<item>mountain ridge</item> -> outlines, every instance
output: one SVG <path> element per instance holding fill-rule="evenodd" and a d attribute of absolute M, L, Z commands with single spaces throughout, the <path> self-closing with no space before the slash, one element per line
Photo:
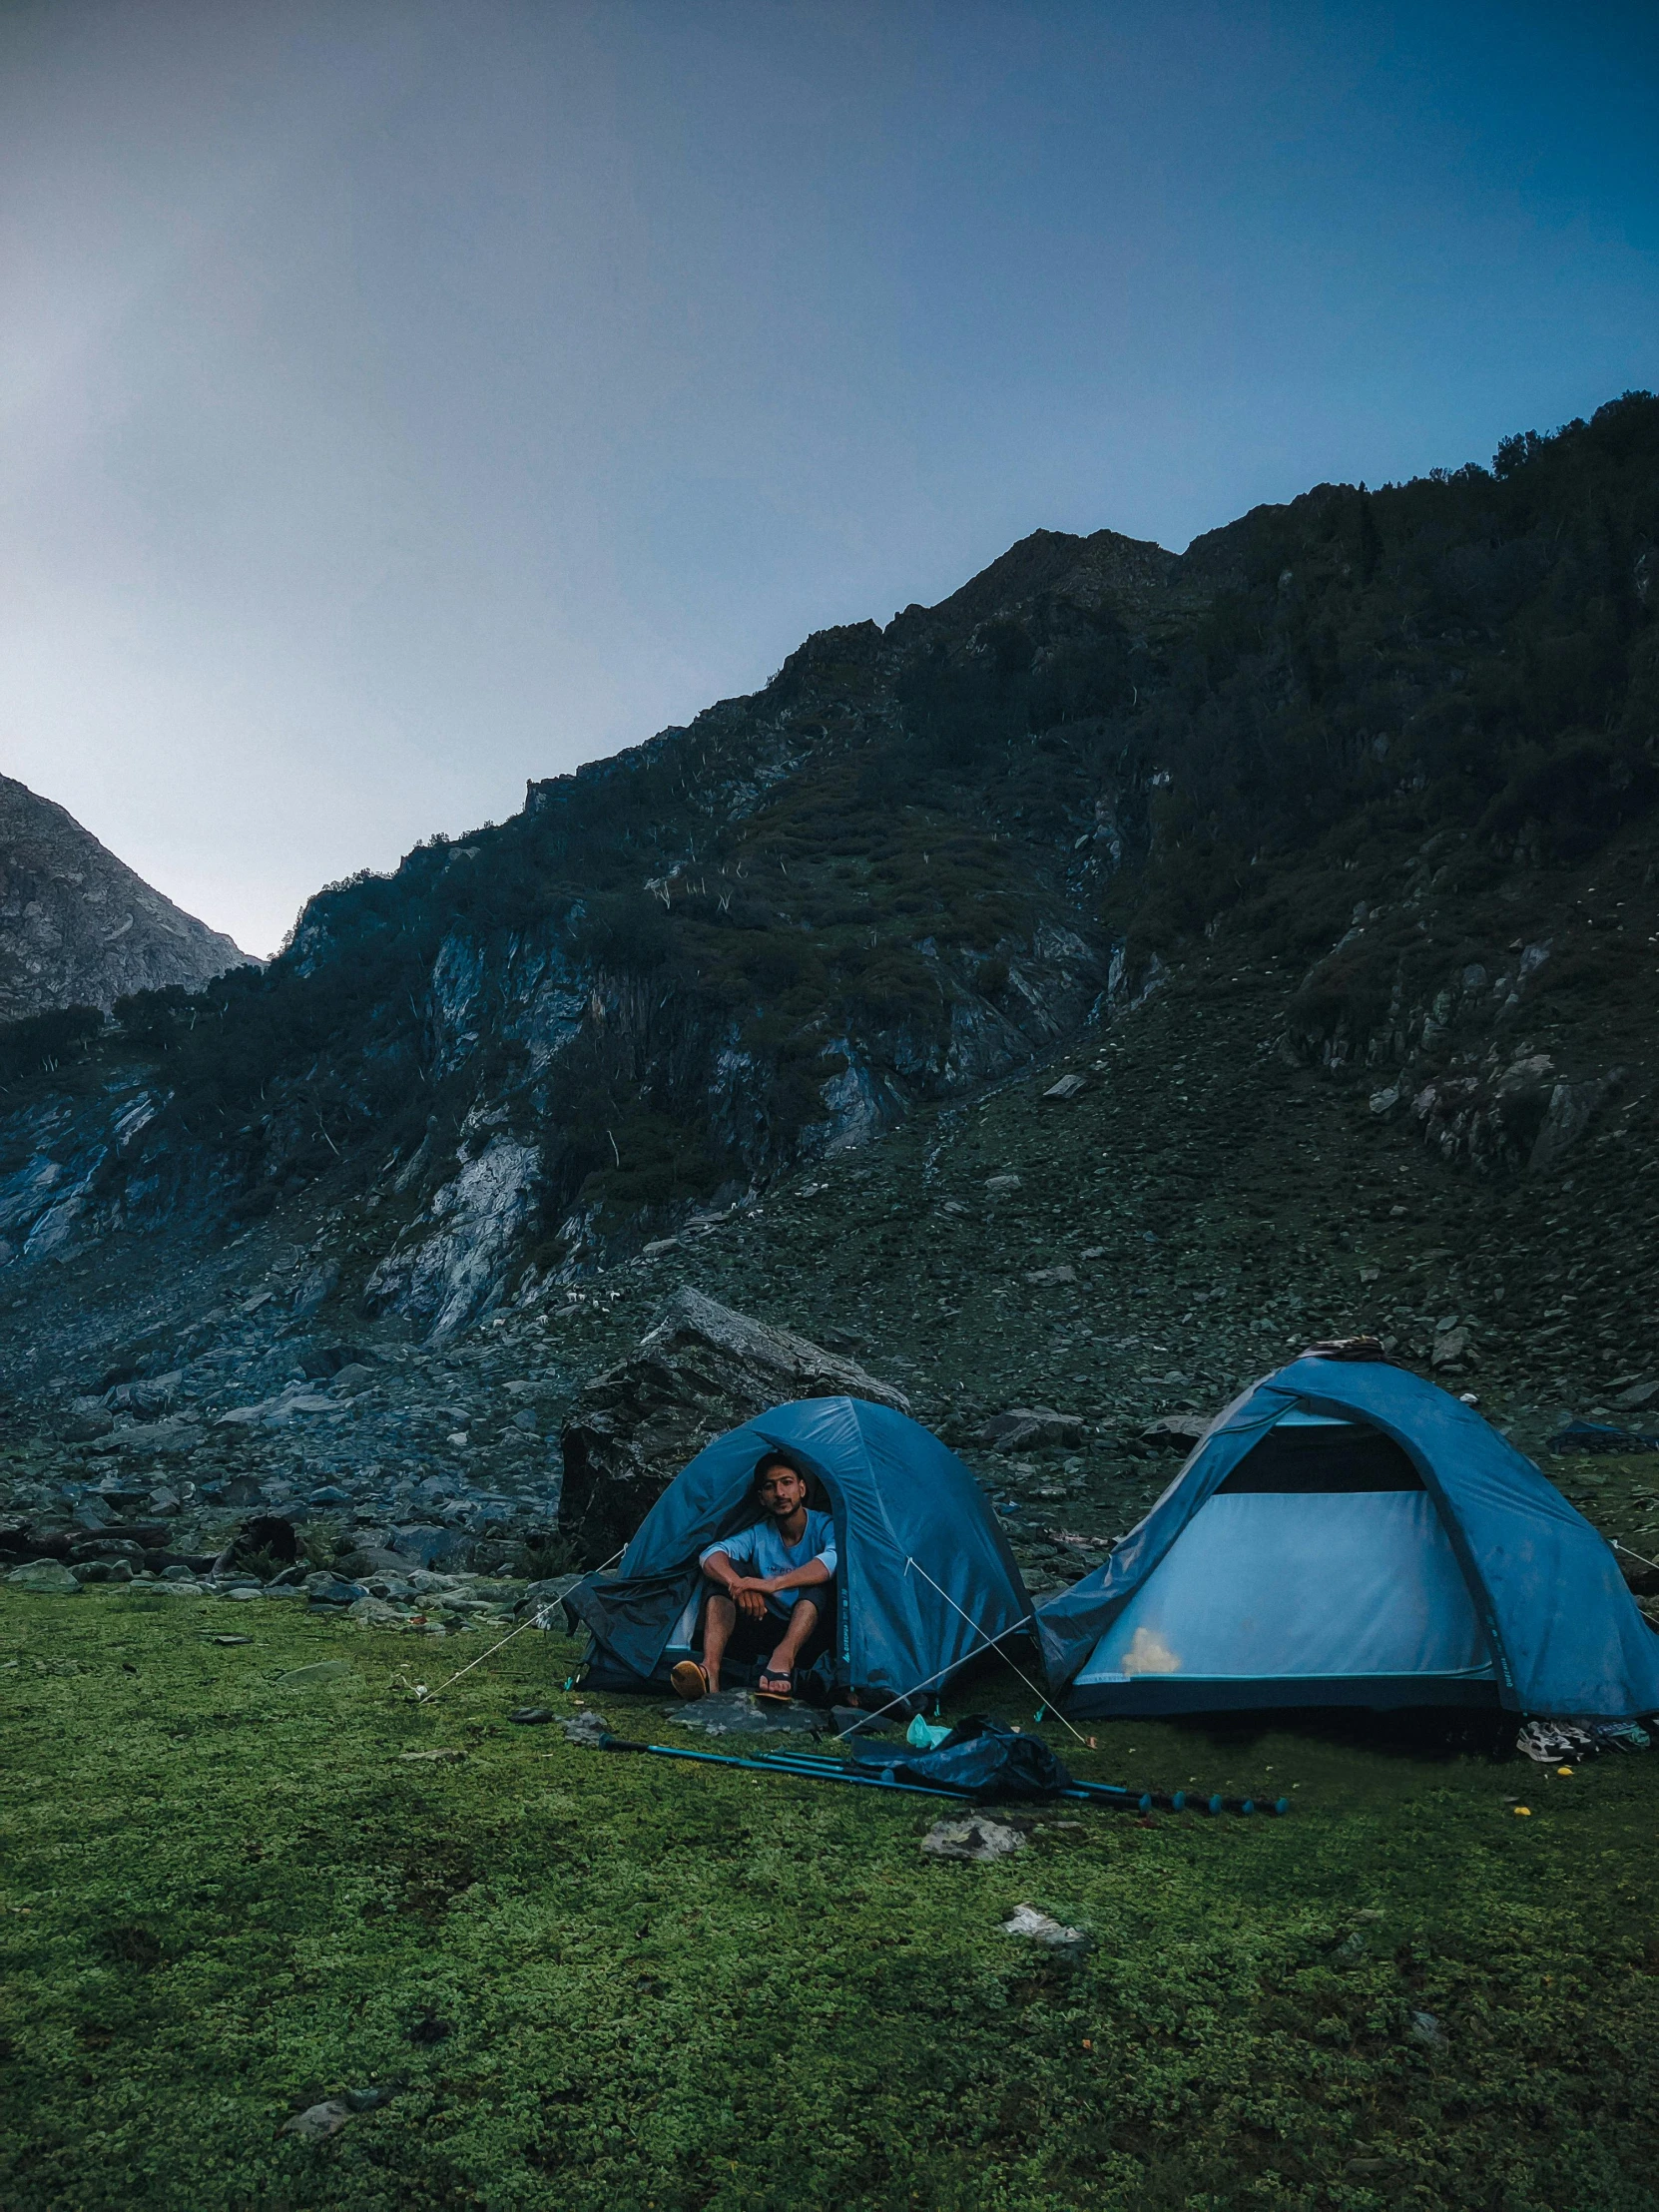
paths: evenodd
<path fill-rule="evenodd" d="M 216 1239 L 336 1190 L 357 1256 L 343 1282 L 363 1314 L 448 1341 L 502 1309 L 612 1269 L 693 1218 L 751 1203 L 781 1178 L 1013 1079 L 1220 959 L 1273 982 L 1281 1007 L 1272 1050 L 1354 1095 L 1357 1108 L 1480 1174 L 1540 1173 L 1620 1098 L 1645 1097 L 1645 1048 L 1624 1035 L 1651 997 L 1629 922 L 1580 913 L 1597 853 L 1644 849 L 1659 782 L 1659 643 L 1647 588 L 1659 521 L 1659 403 L 1634 393 L 1550 438 L 1506 441 L 1493 464 L 1378 489 L 1326 484 L 1171 552 L 1115 533 L 1032 533 L 934 607 L 815 633 L 764 687 L 569 776 L 531 781 L 519 816 L 318 892 L 269 973 L 228 976 L 199 999 L 141 993 L 71 1066 L 19 1029 L 0 1043 L 0 1205 L 21 1258 L 91 1251 L 118 1232 Z"/>
<path fill-rule="evenodd" d="M 147 884 L 61 806 L 0 774 L 0 1024 L 80 1005 L 109 1014 L 119 997 L 174 986 L 196 989 L 249 959 L 229 937 L 213 930 Z"/>

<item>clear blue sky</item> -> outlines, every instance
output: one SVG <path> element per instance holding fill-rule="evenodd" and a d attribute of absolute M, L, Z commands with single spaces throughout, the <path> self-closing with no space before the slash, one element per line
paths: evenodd
<path fill-rule="evenodd" d="M 1115 528 L 1169 545 L 1323 479 L 1386 479 L 1489 455 L 1501 434 L 1555 424 L 1659 373 L 1659 19 L 1650 7 L 1074 5 L 1065 0 L 686 0 L 22 4 L 0 23 L 0 767 L 62 802 L 151 880 L 255 951 L 270 951 L 317 883 L 516 809 L 524 786 L 759 685 L 809 630 L 939 598 L 1032 527 Z"/>

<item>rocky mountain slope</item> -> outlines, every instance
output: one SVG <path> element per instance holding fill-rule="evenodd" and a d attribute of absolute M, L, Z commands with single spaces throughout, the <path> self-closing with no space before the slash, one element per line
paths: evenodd
<path fill-rule="evenodd" d="M 478 1558 L 537 1572 L 586 1550 L 551 1521 L 588 1379 L 624 1360 L 683 1287 L 859 1364 L 956 1443 L 992 1487 L 1037 1581 L 1078 1571 L 1163 1480 L 1167 1437 L 1311 1338 L 1370 1326 L 1537 1444 L 1568 1409 L 1633 1420 L 1659 1393 L 1654 1315 L 1655 985 L 1659 970 L 1659 631 L 1648 589 L 1659 520 L 1659 403 L 1636 395 L 1551 438 L 1510 440 L 1493 465 L 1373 492 L 1329 485 L 1172 554 L 1118 538 L 1037 534 L 940 606 L 811 639 L 763 692 L 530 794 L 516 820 L 319 895 L 272 970 L 124 1003 L 119 1020 L 66 1053 L 29 1022 L 0 1033 L 0 1352 L 18 1510 L 195 1515 L 198 1550 L 259 1501 L 309 1516 L 337 1541 L 413 1524 L 466 1530 Z M 1635 1459 L 1597 1489 L 1608 1524 L 1639 1538 L 1649 1508 Z"/>
<path fill-rule="evenodd" d="M 191 992 L 248 960 L 231 939 L 190 916 L 144 882 L 63 809 L 16 781 L 0 775 L 0 1025 L 59 1009 L 92 1008 L 107 1014 L 121 997 L 175 986 Z"/>

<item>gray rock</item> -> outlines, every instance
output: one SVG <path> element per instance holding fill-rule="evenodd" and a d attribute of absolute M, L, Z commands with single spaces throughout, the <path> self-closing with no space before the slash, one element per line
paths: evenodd
<path fill-rule="evenodd" d="M 1141 1441 L 1151 1445 L 1188 1449 L 1205 1434 L 1210 1424 L 1204 1416 L 1193 1414 L 1170 1414 L 1153 1421 L 1140 1432 Z"/>
<path fill-rule="evenodd" d="M 356 2115 L 348 2104 L 340 2099 L 328 2099 L 310 2106 L 285 2122 L 280 2133 L 293 2135 L 305 2143 L 315 2143 L 327 2140 L 346 2126 Z"/>
<path fill-rule="evenodd" d="M 589 1711 L 585 1711 L 575 1717 L 561 1720 L 559 1724 L 568 1742 L 597 1749 L 602 1738 L 610 1732 L 607 1725 L 599 1714 Z"/>
<path fill-rule="evenodd" d="M 114 1424 L 111 1416 L 106 1412 L 77 1411 L 65 1417 L 59 1430 L 65 1441 L 73 1442 L 89 1442 L 109 1434 Z"/>
<path fill-rule="evenodd" d="M 1036 1941 L 1060 1954 L 1081 1955 L 1090 1945 L 1090 1938 L 1085 1931 L 1061 1923 L 1030 1905 L 1019 1905 L 1009 1920 L 1001 1924 L 1004 1934 Z"/>
<path fill-rule="evenodd" d="M 984 1447 L 1003 1453 L 1046 1445 L 1067 1446 L 1079 1443 L 1083 1435 L 1083 1423 L 1080 1417 L 1061 1413 L 1049 1407 L 1038 1406 L 1029 1408 L 1011 1408 L 987 1421 L 978 1433 L 978 1440 Z"/>
<path fill-rule="evenodd" d="M 798 1336 L 768 1327 L 686 1287 L 675 1294 L 632 1357 L 587 1383 L 561 1439 L 565 1475 L 559 1525 L 583 1556 L 597 1564 L 627 1540 L 672 1478 L 712 1438 L 783 1401 L 845 1393 L 908 1412 L 908 1398 L 851 1361 Z"/>
<path fill-rule="evenodd" d="M 5 1576 L 7 1587 L 38 1594 L 72 1595 L 80 1593 L 82 1584 L 66 1565 L 54 1560 L 37 1560 L 12 1569 Z"/>
<path fill-rule="evenodd" d="M 920 1848 L 925 1855 L 944 1860 L 984 1863 L 1010 1857 L 1028 1848 L 1026 1839 L 1017 1829 L 986 1819 L 938 1823 L 921 1839 Z"/>
<path fill-rule="evenodd" d="M 301 1317 L 308 1315 L 321 1307 L 336 1288 L 339 1278 L 339 1269 L 334 1263 L 324 1263 L 309 1269 L 301 1277 L 294 1291 L 292 1302 L 294 1314 Z"/>
<path fill-rule="evenodd" d="M 671 1722 L 712 1735 L 770 1733 L 812 1733 L 820 1724 L 819 1717 L 807 1706 L 764 1704 L 749 1691 L 723 1691 L 694 1701 L 663 1707 L 663 1713 Z"/>

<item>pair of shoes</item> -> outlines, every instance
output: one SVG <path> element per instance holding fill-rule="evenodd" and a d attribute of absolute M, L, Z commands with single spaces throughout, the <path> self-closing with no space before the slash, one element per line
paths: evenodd
<path fill-rule="evenodd" d="M 700 1663 L 689 1659 L 678 1663 L 670 1672 L 670 1685 L 684 1701 L 692 1702 L 710 1694 L 710 1685 L 706 1671 Z"/>
<path fill-rule="evenodd" d="M 757 1687 L 757 1697 L 764 1702 L 783 1705 L 793 1702 L 793 1675 L 783 1672 L 776 1672 L 769 1668 L 761 1673 Z"/>
<path fill-rule="evenodd" d="M 1599 1747 L 1591 1734 L 1584 1728 L 1572 1722 L 1533 1720 L 1523 1724 L 1517 1735 L 1516 1749 L 1537 1763 L 1550 1765 L 1581 1760 L 1592 1755 Z"/>

